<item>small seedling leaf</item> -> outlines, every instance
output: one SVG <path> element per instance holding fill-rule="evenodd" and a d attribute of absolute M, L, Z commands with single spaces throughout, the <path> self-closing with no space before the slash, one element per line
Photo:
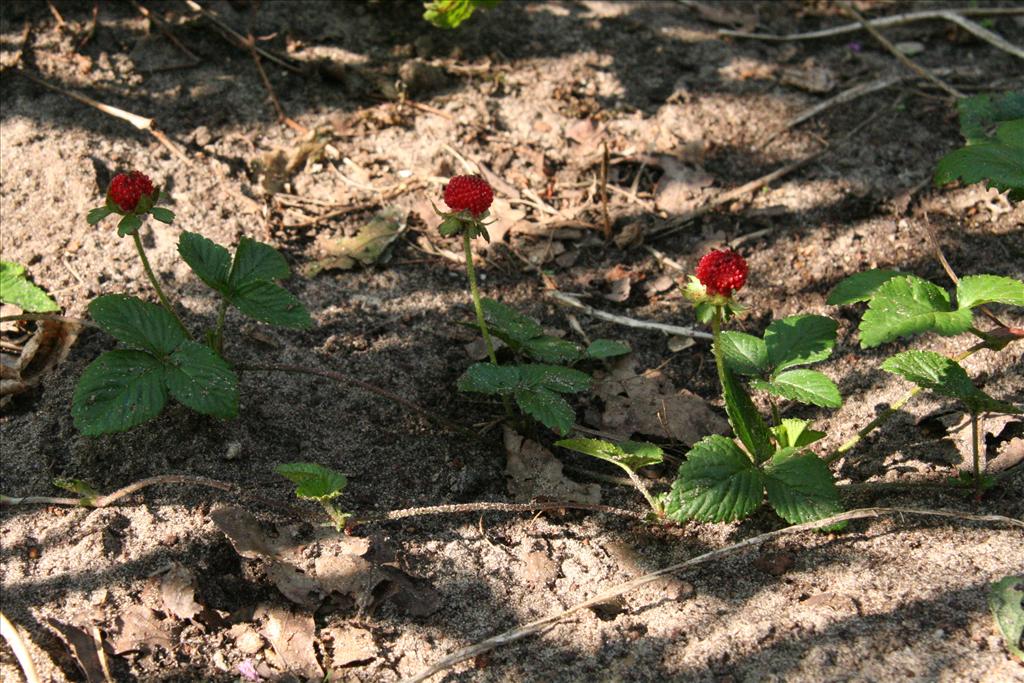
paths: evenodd
<path fill-rule="evenodd" d="M 570 405 L 561 397 L 543 386 L 534 386 L 517 389 L 514 395 L 517 404 L 521 410 L 560 435 L 567 434 L 575 422 L 575 413 Z"/>
<path fill-rule="evenodd" d="M 179 238 L 178 249 L 179 254 L 197 276 L 206 284 L 215 290 L 223 293 L 228 291 L 228 281 L 231 268 L 231 257 L 227 249 L 196 233 L 183 231 Z"/>
<path fill-rule="evenodd" d="M 777 439 L 780 448 L 801 448 L 817 441 L 826 436 L 826 432 L 809 429 L 810 421 L 790 418 L 783 418 L 780 424 L 771 428 Z"/>
<path fill-rule="evenodd" d="M 341 494 L 347 485 L 347 478 L 342 474 L 332 469 L 312 463 L 299 462 L 277 465 L 276 472 L 292 481 L 296 486 L 296 494 L 299 498 L 321 502 L 329 501 Z"/>
<path fill-rule="evenodd" d="M 764 337 L 769 362 L 774 374 L 791 367 L 813 363 L 827 359 L 835 343 L 837 323 L 830 318 L 818 315 L 797 315 L 778 320 L 770 324 L 765 332 Z"/>
<path fill-rule="evenodd" d="M 755 407 L 746 391 L 727 367 L 723 373 L 723 394 L 725 401 L 727 414 L 734 431 L 741 441 L 754 456 L 759 463 L 768 459 L 774 451 L 770 439 L 770 433 L 767 426 Z"/>
<path fill-rule="evenodd" d="M 793 524 L 811 521 L 834 515 L 841 511 L 838 492 L 828 465 L 814 454 L 807 452 L 795 452 L 791 448 L 779 452 L 765 469 L 764 477 L 769 503 L 782 518 Z"/>
<path fill-rule="evenodd" d="M 837 408 L 841 406 L 842 400 L 837 387 L 834 382 L 821 372 L 807 369 L 796 369 L 783 372 L 770 381 L 753 380 L 751 384 L 757 389 L 765 391 L 774 395 L 808 404 L 824 407 Z"/>
<path fill-rule="evenodd" d="M 16 305 L 24 311 L 42 313 L 56 311 L 60 308 L 54 300 L 41 288 L 28 281 L 25 272 L 25 267 L 16 263 L 5 261 L 0 261 L 0 302 Z"/>
<path fill-rule="evenodd" d="M 1019 199 L 1024 192 L 1024 117 L 1003 123 L 998 127 L 995 137 L 979 141 L 951 152 L 940 160 L 933 179 L 937 187 L 958 179 L 969 185 L 985 180 L 987 187 L 995 188 L 1001 192 L 1010 190 L 1012 199 Z"/>
<path fill-rule="evenodd" d="M 141 218 L 137 215 L 133 213 L 130 213 L 123 216 L 123 217 L 118 224 L 118 232 L 119 236 L 126 236 L 135 233 L 142 224 Z"/>
<path fill-rule="evenodd" d="M 438 28 L 447 29 L 454 29 L 469 18 L 477 8 L 493 7 L 498 0 L 428 0 L 424 5 L 424 10 L 423 18 Z"/>
<path fill-rule="evenodd" d="M 1015 414 L 1021 411 L 1011 404 L 995 400 L 976 387 L 962 366 L 953 360 L 931 351 L 909 350 L 895 355 L 887 359 L 881 366 L 884 370 L 899 375 L 923 388 L 932 390 L 939 394 L 963 401 L 972 412 L 988 411 Z"/>
<path fill-rule="evenodd" d="M 581 356 L 580 348 L 575 343 L 552 336 L 544 335 L 527 340 L 521 347 L 523 353 L 533 359 L 543 363 L 570 363 L 579 360 Z"/>
<path fill-rule="evenodd" d="M 224 360 L 207 346 L 186 340 L 169 358 L 165 378 L 169 392 L 178 401 L 197 412 L 225 419 L 235 417 L 238 412 L 238 377 Z"/>
<path fill-rule="evenodd" d="M 608 339 L 596 339 L 585 349 L 586 356 L 592 359 L 605 359 L 620 356 L 627 354 L 632 350 L 629 344 L 621 341 Z"/>
<path fill-rule="evenodd" d="M 687 453 L 687 460 L 680 465 L 666 508 L 666 515 L 679 523 L 689 519 L 713 522 L 733 521 L 746 517 L 760 505 L 764 496 L 764 484 L 762 474 L 750 459 L 732 440 L 720 435 L 712 435 L 701 440 Z"/>
<path fill-rule="evenodd" d="M 1024 662 L 1024 574 L 1015 576 L 1007 576 L 992 584 L 988 596 L 988 605 L 1008 649 L 1019 661 Z"/>
<path fill-rule="evenodd" d="M 458 391 L 480 393 L 489 395 L 500 394 L 507 395 L 515 391 L 520 382 L 519 368 L 512 366 L 498 366 L 491 363 L 476 363 L 468 368 L 458 380 L 457 385 Z"/>
<path fill-rule="evenodd" d="M 878 269 L 874 269 L 852 275 L 839 282 L 828 297 L 827 303 L 831 305 L 840 305 L 856 303 L 870 300 L 881 285 L 893 278 L 902 275 L 897 271 Z"/>
<path fill-rule="evenodd" d="M 553 392 L 570 394 L 584 391 L 589 389 L 592 379 L 590 375 L 575 369 L 551 365 L 539 364 L 518 365 L 521 380 L 525 387 L 543 387 Z"/>
<path fill-rule="evenodd" d="M 313 325 L 308 310 L 294 295 L 278 285 L 266 280 L 251 280 L 231 290 L 227 297 L 231 303 L 248 316 L 276 326 L 294 329 L 305 329 Z"/>
<path fill-rule="evenodd" d="M 543 329 L 536 321 L 493 299 L 483 298 L 481 304 L 487 324 L 504 339 L 506 337 L 517 345 L 525 344 L 528 340 L 543 335 Z"/>
<path fill-rule="evenodd" d="M 72 410 L 75 426 L 85 435 L 92 436 L 127 430 L 158 416 L 167 401 L 167 391 L 164 380 L 164 366 L 157 358 L 145 352 L 130 350 L 116 350 L 102 354 L 87 367 L 79 380 L 73 397 Z"/>
<path fill-rule="evenodd" d="M 171 224 L 175 218 L 175 214 L 171 210 L 161 207 L 154 207 L 149 210 L 149 212 L 155 220 L 167 224 Z"/>
<path fill-rule="evenodd" d="M 767 372 L 769 366 L 768 361 L 767 348 L 764 340 L 749 334 L 732 331 L 725 331 L 720 334 L 720 344 L 726 366 L 732 371 L 741 375 L 756 376 Z"/>
<path fill-rule="evenodd" d="M 237 248 L 229 280 L 230 288 L 236 291 L 251 282 L 287 279 L 290 275 L 290 269 L 284 257 L 276 250 L 270 246 L 247 237 L 242 237 Z"/>
<path fill-rule="evenodd" d="M 956 290 L 957 305 L 961 309 L 967 309 L 991 303 L 999 303 L 1017 306 L 1024 306 L 1024 282 L 1007 277 L 989 275 L 965 276 L 959 280 Z"/>
<path fill-rule="evenodd" d="M 875 295 L 871 300 L 860 324 L 861 346 L 866 349 L 875 347 L 898 338 L 926 332 L 933 332 L 945 336 L 952 336 L 966 331 L 972 326 L 973 318 L 970 309 L 952 310 L 948 293 L 935 285 L 915 276 L 906 276 L 891 279 L 880 286 Z"/>
<path fill-rule="evenodd" d="M 650 443 L 629 441 L 619 443 L 615 443 L 599 439 L 580 438 L 557 441 L 555 445 L 604 460 L 630 471 L 635 471 L 641 468 L 663 462 L 663 450 L 658 446 Z"/>
<path fill-rule="evenodd" d="M 104 331 L 129 346 L 147 351 L 159 357 L 165 356 L 173 352 L 187 337 L 185 332 L 170 313 L 160 306 L 125 295 L 104 295 L 93 300 L 88 307 L 89 315 Z"/>

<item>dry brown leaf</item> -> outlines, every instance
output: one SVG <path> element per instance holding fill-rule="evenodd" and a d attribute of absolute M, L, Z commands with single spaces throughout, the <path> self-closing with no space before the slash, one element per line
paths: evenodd
<path fill-rule="evenodd" d="M 55 631 L 66 646 L 88 683 L 104 683 L 107 679 L 101 662 L 96 640 L 87 632 L 75 626 L 63 623 L 51 618 L 46 620 L 50 627 Z"/>
<path fill-rule="evenodd" d="M 312 277 L 324 270 L 349 270 L 357 264 L 365 266 L 371 265 L 382 260 L 389 245 L 400 235 L 406 224 L 407 214 L 402 210 L 391 208 L 380 211 L 367 223 L 360 227 L 355 236 L 330 238 L 318 234 L 315 246 L 318 258 L 302 267 L 302 273 L 307 277 Z"/>
<path fill-rule="evenodd" d="M 191 619 L 204 610 L 195 600 L 195 578 L 192 572 L 178 562 L 172 562 L 170 567 L 163 573 L 160 583 L 160 593 L 164 608 L 179 619 L 186 620 Z"/>
<path fill-rule="evenodd" d="M 112 641 L 113 651 L 118 655 L 130 652 L 147 652 L 159 647 L 168 652 L 172 651 L 173 644 L 168 626 L 153 610 L 141 605 L 133 605 L 122 612 L 115 620 L 113 630 L 116 634 Z"/>
<path fill-rule="evenodd" d="M 613 363 L 612 373 L 595 384 L 594 393 L 605 400 L 605 409 L 601 418 L 601 429 L 627 440 L 636 434 L 673 440 L 690 446 L 707 435 L 727 433 L 728 423 L 710 408 L 705 400 L 686 390 L 677 391 L 673 384 L 658 370 L 649 370 L 641 374 L 636 374 L 635 361 L 630 354 Z"/>
<path fill-rule="evenodd" d="M 953 442 L 962 457 L 958 466 L 961 471 L 970 471 L 973 467 L 972 428 L 969 414 L 958 411 L 940 416 L 939 420 L 946 429 L 946 436 Z M 986 444 L 992 438 L 997 438 L 1018 428 L 1021 418 L 1014 415 L 999 415 L 989 414 L 979 418 L 979 426 L 983 467 L 985 467 Z M 997 457 L 991 461 L 986 469 L 995 472 L 1011 467 L 1024 458 L 1024 454 L 1019 453 L 1021 447 L 1011 448 L 1007 444 L 1013 444 L 1013 439 L 1000 444 Z"/>
<path fill-rule="evenodd" d="M 758 24 L 757 15 L 739 11 L 725 3 L 716 3 L 692 1 L 685 4 L 697 11 L 701 18 L 715 24 L 737 29 L 746 32 L 752 31 Z"/>
<path fill-rule="evenodd" d="M 317 581 L 326 592 L 334 592 L 350 597 L 361 612 L 372 606 L 374 602 L 374 591 L 385 578 L 378 568 L 364 558 L 351 555 L 324 555 L 317 558 L 315 568 Z"/>
<path fill-rule="evenodd" d="M 253 617 L 265 621 L 261 633 L 271 644 L 286 671 L 298 674 L 308 679 L 322 680 L 325 674 L 318 660 L 315 647 L 315 624 L 312 614 L 299 613 L 283 608 L 264 605 L 259 605 Z"/>
<path fill-rule="evenodd" d="M 714 178 L 699 167 L 687 165 L 672 157 L 660 154 L 655 163 L 662 168 L 664 173 L 658 182 L 655 192 L 655 203 L 658 210 L 673 214 L 679 214 L 692 210 L 704 202 L 709 193 L 708 188 L 714 183 Z"/>
<path fill-rule="evenodd" d="M 323 600 L 323 593 L 319 584 L 304 572 L 290 563 L 277 561 L 271 561 L 267 568 L 267 576 L 287 599 L 307 609 L 315 610 Z"/>
<path fill-rule="evenodd" d="M 249 559 L 269 558 L 276 559 L 286 559 L 296 554 L 297 550 L 295 545 L 284 533 L 272 538 L 251 513 L 239 507 L 222 505 L 215 508 L 209 514 L 210 518 L 220 530 L 227 537 L 238 554 Z"/>
<path fill-rule="evenodd" d="M 509 492 L 516 500 L 523 501 L 538 499 L 545 499 L 596 504 L 600 502 L 600 486 L 596 484 L 580 484 L 565 477 L 562 473 L 562 464 L 546 449 L 536 442 L 524 438 L 506 426 L 504 432 L 504 442 L 507 458 L 507 463 L 505 471 Z"/>
<path fill-rule="evenodd" d="M 823 94 L 832 91 L 836 86 L 836 80 L 834 74 L 829 68 L 819 65 L 812 59 L 808 59 L 801 65 L 797 67 L 789 67 L 782 70 L 780 78 L 780 82 L 814 94 Z"/>
<path fill-rule="evenodd" d="M 378 649 L 371 632 L 365 629 L 345 624 L 326 628 L 322 633 L 331 643 L 332 657 L 332 663 L 334 667 L 347 667 L 356 665 L 365 664 L 377 657 Z"/>
<path fill-rule="evenodd" d="M 36 322 L 36 329 L 24 344 L 16 357 L 6 353 L 0 354 L 0 407 L 9 402 L 11 397 L 24 392 L 38 385 L 46 375 L 65 359 L 82 329 L 80 325 L 60 320 L 45 320 Z"/>

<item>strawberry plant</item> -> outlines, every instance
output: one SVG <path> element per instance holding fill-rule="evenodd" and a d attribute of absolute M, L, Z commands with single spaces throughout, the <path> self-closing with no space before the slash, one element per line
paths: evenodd
<path fill-rule="evenodd" d="M 205 335 L 205 343 L 197 342 L 165 293 L 148 260 L 139 233 L 147 216 L 169 225 L 174 219 L 172 211 L 155 205 L 163 196 L 146 175 L 136 171 L 115 176 L 108 189 L 105 205 L 90 211 L 86 220 L 93 226 L 112 214 L 119 215 L 118 235 L 131 236 L 147 277 L 161 305 L 119 294 L 100 296 L 88 304 L 89 313 L 98 326 L 119 341 L 124 347 L 102 354 L 87 367 L 79 381 L 73 397 L 72 413 L 77 429 L 90 436 L 127 430 L 158 416 L 170 397 L 195 411 L 220 418 L 234 418 L 238 409 L 238 378 L 230 363 L 222 357 L 225 314 L 229 304 L 254 319 L 299 330 L 312 324 L 307 310 L 294 296 L 274 282 L 290 275 L 289 265 L 271 246 L 243 237 L 232 258 L 227 249 L 195 233 L 184 231 L 179 238 L 178 253 L 196 275 L 222 297 L 215 327 Z"/>
<path fill-rule="evenodd" d="M 450 180 L 444 191 L 444 200 L 452 212 L 437 212 L 443 219 L 439 229 L 443 236 L 461 236 L 467 265 L 467 274 L 478 325 L 486 346 L 489 362 L 473 364 L 458 380 L 457 386 L 460 391 L 500 396 L 509 413 L 512 400 L 522 412 L 562 435 L 567 433 L 575 421 L 575 411 L 562 395 L 586 391 L 591 385 L 591 376 L 577 369 L 558 364 L 574 364 L 587 359 L 601 359 L 629 353 L 628 345 L 605 339 L 596 340 L 585 348 L 545 333 L 538 322 L 497 301 L 479 297 L 470 239 L 477 236 L 488 238 L 485 222 L 493 197 L 492 189 L 483 179 L 475 176 L 456 176 Z M 507 345 L 519 359 L 527 361 L 512 365 L 499 365 L 491 333 Z"/>
<path fill-rule="evenodd" d="M 342 531 L 351 515 L 340 510 L 333 501 L 341 495 L 347 485 L 347 478 L 342 474 L 331 469 L 312 463 L 299 462 L 277 465 L 276 472 L 296 485 L 295 494 L 299 499 L 317 501 L 325 511 L 338 531 Z"/>
<path fill-rule="evenodd" d="M 15 305 L 25 311 L 33 313 L 44 313 L 56 311 L 60 309 L 56 302 L 41 288 L 30 282 L 25 274 L 25 267 L 16 263 L 4 261 L 0 261 L 0 303 L 7 303 Z"/>
<path fill-rule="evenodd" d="M 476 9 L 494 7 L 499 0 L 428 0 L 424 5 L 424 10 L 423 18 L 438 28 L 449 29 L 454 29 L 472 16 Z"/>

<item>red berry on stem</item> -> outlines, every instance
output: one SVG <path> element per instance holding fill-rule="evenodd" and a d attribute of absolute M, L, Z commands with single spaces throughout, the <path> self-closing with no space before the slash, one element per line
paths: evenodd
<path fill-rule="evenodd" d="M 149 177 L 138 171 L 132 171 L 128 173 L 120 173 L 113 178 L 109 186 L 108 195 L 123 211 L 130 212 L 135 210 L 143 195 L 153 195 L 154 187 Z"/>
<path fill-rule="evenodd" d="M 702 257 L 696 269 L 696 277 L 705 287 L 710 294 L 717 295 L 731 296 L 733 292 L 743 287 L 748 271 L 748 267 L 744 258 L 734 251 L 730 250 L 715 250 Z"/>
<path fill-rule="evenodd" d="M 473 216 L 479 216 L 489 209 L 493 200 L 493 192 L 489 184 L 482 177 L 476 176 L 459 175 L 451 178 L 444 191 L 444 202 L 454 211 L 468 210 Z"/>

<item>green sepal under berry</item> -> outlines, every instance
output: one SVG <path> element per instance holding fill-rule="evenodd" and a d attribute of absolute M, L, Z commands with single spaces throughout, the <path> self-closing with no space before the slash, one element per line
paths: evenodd
<path fill-rule="evenodd" d="M 727 522 L 745 518 L 760 506 L 764 497 L 764 485 L 762 473 L 750 459 L 732 440 L 720 435 L 712 435 L 700 440 L 687 454 L 687 458 L 679 467 L 678 474 L 665 507 L 666 516 L 680 523 L 690 519 L 712 522 Z"/>
<path fill-rule="evenodd" d="M 976 387 L 962 366 L 953 360 L 931 351 L 912 350 L 893 355 L 880 366 L 886 371 L 897 374 L 923 388 L 928 389 L 942 395 L 962 401 L 971 413 L 994 412 L 1009 414 L 1018 414 L 1022 412 L 1019 406 L 995 399 Z"/>
<path fill-rule="evenodd" d="M 58 304 L 41 288 L 29 281 L 25 273 L 25 267 L 17 263 L 5 261 L 0 261 L 0 302 L 15 305 L 27 312 L 46 313 L 60 310 Z"/>

